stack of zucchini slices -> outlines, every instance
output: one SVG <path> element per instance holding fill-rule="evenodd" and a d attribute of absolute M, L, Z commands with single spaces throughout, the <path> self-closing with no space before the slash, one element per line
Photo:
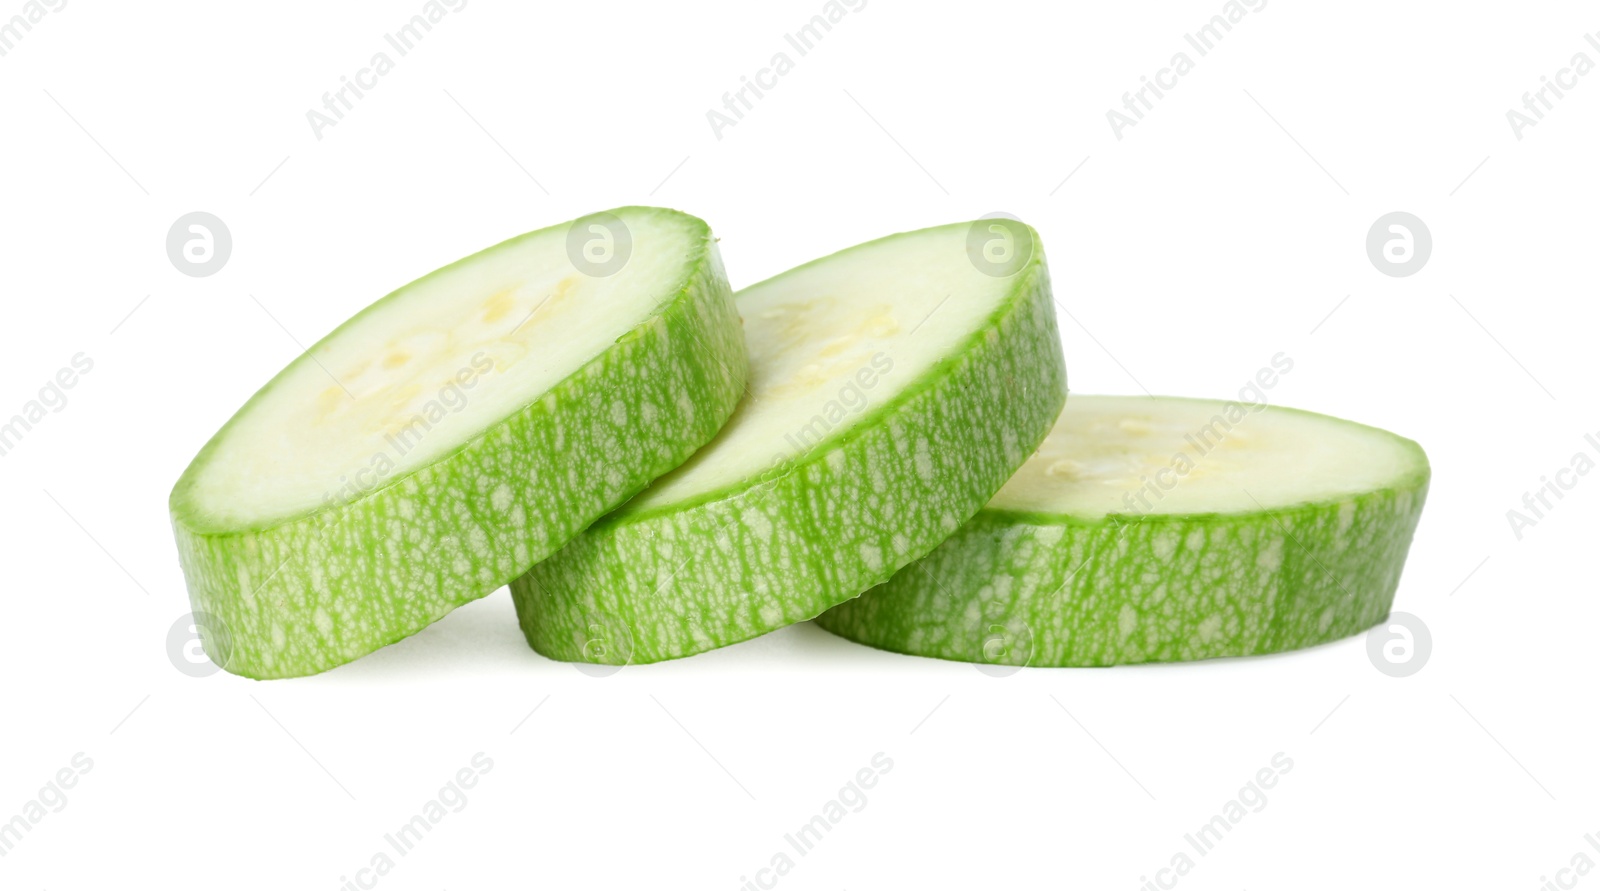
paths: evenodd
<path fill-rule="evenodd" d="M 1244 655 L 1303 647 L 1360 632 L 1386 617 L 1427 488 L 1428 463 L 1415 443 L 1370 427 L 1256 403 L 1068 395 L 1050 281 L 1038 233 L 1014 219 L 980 220 L 889 236 L 811 262 L 732 294 L 708 225 L 676 211 L 625 207 L 520 236 L 441 269 L 384 297 L 329 334 L 270 381 L 203 447 L 173 490 L 169 510 L 207 655 L 230 672 L 260 679 L 320 673 L 417 632 L 455 608 L 510 584 L 518 621 L 532 649 L 557 660 L 617 665 L 681 658 L 811 619 L 840 636 L 895 652 L 999 665 L 1100 665 Z"/>

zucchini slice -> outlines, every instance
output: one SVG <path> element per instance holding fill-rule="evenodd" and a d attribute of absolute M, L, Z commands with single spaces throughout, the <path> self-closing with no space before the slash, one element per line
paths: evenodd
<path fill-rule="evenodd" d="M 534 650 L 559 660 L 616 664 L 676 658 L 737 642 L 807 619 L 874 586 L 954 532 L 993 496 L 1045 436 L 1065 400 L 1065 373 L 1045 262 L 1035 231 L 1016 221 L 979 221 L 890 236 L 820 259 L 743 290 L 737 297 L 750 355 L 750 392 L 712 444 L 511 585 L 521 627 Z"/>
<path fill-rule="evenodd" d="M 1073 395 L 1044 445 L 971 522 L 926 557 L 875 589 L 822 615 L 818 625 L 849 640 L 896 652 L 994 665 L 1091 666 L 1262 654 L 1310 646 L 1359 633 L 1387 617 L 1428 488 L 1430 465 L 1418 444 L 1381 430 L 1305 411 L 1207 400 Z"/>
<path fill-rule="evenodd" d="M 408 284 L 368 307 L 297 358 L 250 399 L 202 449 L 173 489 L 169 505 L 181 562 L 209 656 L 230 672 L 256 678 L 299 676 L 327 670 L 412 634 L 459 606 L 497 589 L 705 445 L 729 417 L 745 387 L 746 363 L 742 333 L 713 237 L 705 222 L 679 212 L 650 208 L 623 208 L 515 237 Z"/>

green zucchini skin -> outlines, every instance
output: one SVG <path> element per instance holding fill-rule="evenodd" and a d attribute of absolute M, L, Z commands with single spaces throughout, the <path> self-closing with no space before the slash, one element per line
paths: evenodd
<path fill-rule="evenodd" d="M 194 513 L 187 492 L 193 474 L 228 427 L 212 438 L 174 489 L 170 502 L 172 524 L 194 611 L 208 617 L 201 635 L 209 657 L 231 673 L 261 679 L 310 675 L 343 664 L 417 632 L 455 608 L 495 591 L 692 454 L 720 430 L 744 390 L 747 369 L 742 330 L 714 241 L 707 226 L 691 271 L 660 311 L 543 395 L 472 438 L 451 454 L 355 499 L 263 529 L 217 530 Z"/>
<path fill-rule="evenodd" d="M 1183 661 L 1273 653 L 1307 647 L 1354 635 L 1381 622 L 1388 615 L 1427 493 L 1430 469 L 1413 442 L 1419 469 L 1393 486 L 1348 497 L 1249 513 L 1110 516 L 1095 520 L 986 509 L 925 558 L 875 589 L 818 617 L 818 626 L 850 640 L 899 653 L 978 663 L 1064 667 Z"/>
<path fill-rule="evenodd" d="M 734 490 L 710 494 L 697 502 L 636 512 L 626 508 L 604 519 L 511 585 L 523 634 L 536 651 L 555 660 L 612 664 L 643 663 L 679 658 L 751 638 L 811 618 L 879 583 L 953 533 L 986 503 L 1045 437 L 1066 399 L 1066 376 L 1044 253 L 1039 250 L 1016 276 L 1008 296 L 975 334 L 920 381 L 875 410 L 847 434 Z"/>

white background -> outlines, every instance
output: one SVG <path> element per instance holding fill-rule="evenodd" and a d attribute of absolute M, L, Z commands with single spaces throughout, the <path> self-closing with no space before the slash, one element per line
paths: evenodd
<path fill-rule="evenodd" d="M 1138 889 L 1278 751 L 1295 767 L 1179 887 L 1539 887 L 1600 832 L 1593 684 L 1600 473 L 1588 476 L 1519 541 L 1505 515 L 1600 432 L 1594 374 L 1598 73 L 1589 75 L 1518 141 L 1505 113 L 1582 50 L 1600 22 L 1592 7 L 1270 3 L 1252 12 L 1120 141 L 1105 118 L 1224 4 L 941 5 L 875 0 L 850 14 L 720 141 L 705 116 L 822 7 L 820 0 L 708 6 L 472 3 L 447 17 L 320 141 L 304 118 L 423 4 L 71 3 L 39 22 L 0 62 L 0 414 L 9 417 L 79 351 L 95 368 L 0 464 L 5 612 L 0 628 L 0 820 L 11 818 L 79 751 L 95 766 L 0 863 L 3 888 L 107 888 L 139 879 L 164 886 L 339 888 L 478 751 L 495 762 L 468 799 L 379 881 L 379 888 L 740 887 L 878 751 L 894 762 L 867 800 L 777 883 L 784 888 L 958 887 L 992 883 Z M 1030 670 L 998 680 L 964 665 L 875 653 L 802 625 L 723 651 L 595 679 L 528 650 L 503 590 L 402 643 L 316 678 L 266 683 L 180 674 L 168 657 L 167 630 L 189 609 L 166 514 L 167 492 L 195 451 L 256 387 L 334 325 L 398 284 L 510 235 L 623 203 L 663 203 L 704 217 L 717 229 L 735 288 L 879 234 L 1006 211 L 1034 223 L 1049 250 L 1073 391 L 1229 397 L 1279 350 L 1296 362 L 1271 399 L 1396 430 L 1427 447 L 1434 483 L 1395 606 L 1427 622 L 1434 648 L 1421 672 L 1399 680 L 1376 671 L 1360 638 L 1274 658 L 1106 670 Z M 214 212 L 232 229 L 233 258 L 209 279 L 180 275 L 164 253 L 167 227 L 191 210 Z M 1367 227 L 1393 209 L 1423 218 L 1435 241 L 1427 267 L 1407 279 L 1380 275 L 1364 253 Z"/>

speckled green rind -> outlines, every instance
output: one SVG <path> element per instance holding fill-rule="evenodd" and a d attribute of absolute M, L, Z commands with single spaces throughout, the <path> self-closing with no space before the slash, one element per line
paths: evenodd
<path fill-rule="evenodd" d="M 1429 468 L 1419 446 L 1417 470 L 1394 486 L 1342 499 L 1242 514 L 1112 516 L 1096 521 L 986 509 L 930 554 L 880 586 L 821 615 L 816 624 L 849 640 L 900 653 L 995 665 L 1086 666 L 1179 661 L 1280 652 L 1332 641 L 1368 629 L 1387 617 L 1428 488 Z"/>
<path fill-rule="evenodd" d="M 917 382 L 840 438 L 762 481 L 703 500 L 636 513 L 625 509 L 606 518 L 511 585 L 520 624 L 532 648 L 551 659 L 612 664 L 645 663 L 681 657 L 735 643 L 808 618 L 877 584 L 954 532 L 984 504 L 1042 441 L 1065 401 L 1065 373 L 1045 259 L 1037 250 L 1028 266 L 1016 274 L 1010 295 L 979 331 Z"/>
<path fill-rule="evenodd" d="M 196 531 L 181 496 L 190 474 L 181 479 L 171 498 L 173 525 L 191 599 L 208 656 L 231 673 L 260 679 L 302 676 L 333 668 L 415 633 L 453 609 L 499 588 L 667 471 L 679 465 L 716 434 L 743 393 L 747 364 L 742 331 L 714 240 L 707 227 L 691 272 L 657 314 L 545 394 L 439 460 L 341 507 L 324 510 L 269 528 L 232 532 Z M 220 431 L 190 466 L 199 465 L 222 435 Z"/>

